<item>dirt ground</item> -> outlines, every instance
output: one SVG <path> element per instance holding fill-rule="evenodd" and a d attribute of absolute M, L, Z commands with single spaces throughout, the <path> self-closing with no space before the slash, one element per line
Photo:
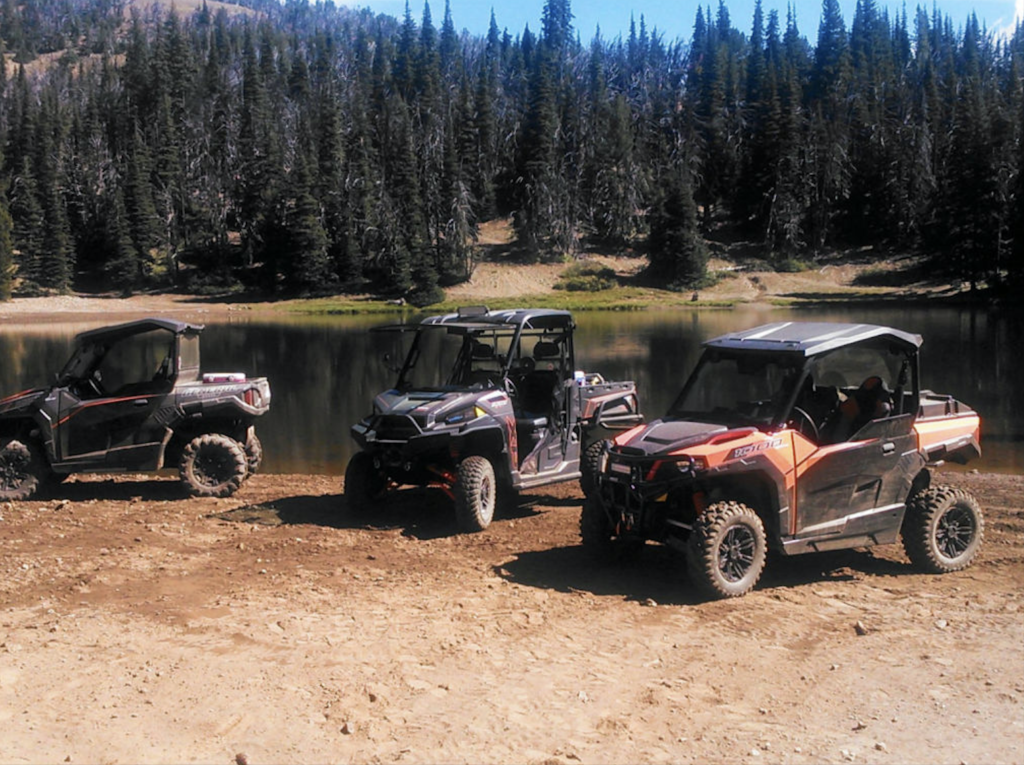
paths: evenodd
<path fill-rule="evenodd" d="M 42 501 L 0 504 L 0 761 L 93 763 L 242 762 L 532 763 L 841 762 L 1024 763 L 1024 477 L 958 473 L 941 477 L 975 491 L 987 513 L 985 546 L 975 566 L 945 577 L 915 574 L 898 546 L 772 561 L 758 589 L 740 600 L 707 603 L 695 600 L 677 553 L 650 544 L 637 561 L 604 568 L 590 562 L 578 544 L 579 491 L 574 483 L 532 493 L 481 534 L 457 535 L 448 502 L 435 491 L 410 490 L 363 521 L 347 516 L 340 479 L 318 476 L 255 476 L 230 500 L 182 499 L 173 477 L 74 477 Z"/>

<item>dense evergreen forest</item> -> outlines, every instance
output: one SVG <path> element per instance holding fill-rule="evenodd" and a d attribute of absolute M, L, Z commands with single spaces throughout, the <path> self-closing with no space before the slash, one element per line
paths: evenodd
<path fill-rule="evenodd" d="M 705 236 L 726 226 L 759 245 L 766 260 L 783 270 L 839 245 L 932 254 L 936 268 L 972 284 L 1011 284 L 1024 278 L 1024 96 L 1024 24 L 1009 38 L 985 30 L 973 16 L 958 27 L 936 8 L 891 16 L 872 0 L 861 0 L 848 28 L 836 0 L 824 0 L 815 46 L 790 18 L 757 8 L 741 32 L 724 5 L 696 7 L 691 40 L 666 40 L 639 17 L 627 33 L 584 41 L 576 34 L 569 0 L 548 0 L 537 29 L 504 30 L 493 16 L 487 36 L 460 34 L 446 6 L 438 26 L 429 5 L 400 19 L 303 0 L 239 0 L 237 5 L 201 1 L 183 13 L 170 4 L 133 5 L 121 0 L 0 0 L 0 297 L 84 289 L 137 290 L 170 286 L 196 291 L 242 288 L 283 295 L 370 291 L 428 305 L 472 271 L 477 227 L 491 218 L 510 216 L 523 259 L 571 258 L 585 246 L 647 255 L 650 278 L 681 289 L 705 279 Z"/>

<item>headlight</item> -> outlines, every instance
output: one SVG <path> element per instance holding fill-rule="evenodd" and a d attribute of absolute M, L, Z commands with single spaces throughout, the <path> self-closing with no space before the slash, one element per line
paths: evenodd
<path fill-rule="evenodd" d="M 695 472 L 707 469 L 707 463 L 704 457 L 692 457 L 687 455 L 679 458 L 675 461 L 676 468 L 681 472 Z"/>
<path fill-rule="evenodd" d="M 484 415 L 485 411 L 478 406 L 474 406 L 458 410 L 445 416 L 444 421 L 445 425 L 452 425 L 459 424 L 473 420 Z"/>

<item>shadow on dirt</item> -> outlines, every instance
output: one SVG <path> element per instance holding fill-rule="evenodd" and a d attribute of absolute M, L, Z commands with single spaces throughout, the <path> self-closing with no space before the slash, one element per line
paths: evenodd
<path fill-rule="evenodd" d="M 496 574 L 509 581 L 526 586 L 565 592 L 584 592 L 599 596 L 618 596 L 637 602 L 652 600 L 662 605 L 694 605 L 704 601 L 689 582 L 684 557 L 669 547 L 650 544 L 607 564 L 595 561 L 579 544 L 520 554 L 515 559 L 495 568 Z M 872 576 L 891 576 L 912 573 L 909 564 L 879 558 L 866 550 L 847 550 L 769 560 L 756 590 L 786 589 L 819 583 L 860 580 Z"/>
<path fill-rule="evenodd" d="M 293 496 L 241 507 L 209 516 L 234 523 L 251 523 L 270 526 L 285 525 L 316 525 L 341 529 L 400 530 L 403 536 L 418 539 L 433 539 L 461 534 L 457 526 L 451 501 L 443 492 L 435 489 L 413 488 L 394 492 L 372 509 L 351 511 L 344 495 Z M 560 504 L 562 500 L 531 495 L 515 501 L 507 499 L 494 520 L 495 524 L 537 515 L 536 504 L 551 505 Z"/>
<path fill-rule="evenodd" d="M 771 557 L 758 586 L 759 589 L 788 588 L 817 583 L 860 580 L 870 576 L 894 576 L 913 573 L 912 567 L 907 563 L 890 560 L 876 556 L 869 549 L 853 549 L 828 552 L 807 554 L 791 557 Z"/>
<path fill-rule="evenodd" d="M 343 515 L 338 511 L 344 502 L 339 496 L 309 495 L 286 497 L 262 503 L 248 505 L 217 513 L 213 513 L 207 516 L 235 523 L 245 523 L 270 526 L 289 525 L 316 525 L 339 528 L 345 527 Z"/>
<path fill-rule="evenodd" d="M 662 546 L 648 545 L 642 550 L 608 563 L 596 562 L 582 546 L 573 545 L 519 554 L 515 559 L 495 568 L 495 573 L 511 582 L 526 586 L 563 592 L 579 592 L 602 596 L 617 596 L 640 602 L 653 600 L 660 604 L 677 605 L 692 605 L 700 601 L 689 586 L 682 557 L 670 549 Z"/>

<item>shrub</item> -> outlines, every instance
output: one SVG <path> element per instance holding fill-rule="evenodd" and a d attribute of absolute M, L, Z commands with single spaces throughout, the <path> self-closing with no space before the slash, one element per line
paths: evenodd
<path fill-rule="evenodd" d="M 561 274 L 559 282 L 554 285 L 555 289 L 573 292 L 595 292 L 610 289 L 617 285 L 614 270 L 598 263 L 589 262 L 587 263 L 576 263 L 570 266 Z"/>
<path fill-rule="evenodd" d="M 775 264 L 775 271 L 779 273 L 796 273 L 808 270 L 811 266 L 804 261 L 792 257 L 788 257 Z"/>

